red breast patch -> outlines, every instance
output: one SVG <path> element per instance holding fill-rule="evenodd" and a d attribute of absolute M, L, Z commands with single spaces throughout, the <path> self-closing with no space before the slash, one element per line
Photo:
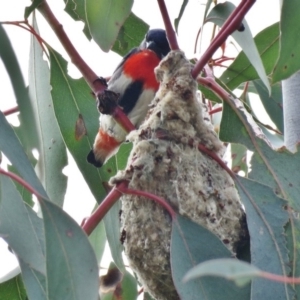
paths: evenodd
<path fill-rule="evenodd" d="M 144 50 L 134 54 L 127 59 L 123 66 L 123 70 L 126 75 L 130 77 L 134 80 L 141 80 L 144 84 L 144 88 L 158 90 L 159 84 L 155 78 L 154 69 L 159 64 L 160 60 L 158 56 L 154 52 L 150 50 Z"/>

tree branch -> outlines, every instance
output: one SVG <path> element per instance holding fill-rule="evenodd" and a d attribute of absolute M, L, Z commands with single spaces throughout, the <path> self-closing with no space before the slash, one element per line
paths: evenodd
<path fill-rule="evenodd" d="M 177 40 L 176 35 L 171 22 L 164 0 L 157 0 L 161 13 L 164 22 L 166 33 L 171 50 L 179 50 L 179 46 Z"/>
<path fill-rule="evenodd" d="M 50 8 L 47 2 L 44 0 L 38 8 L 53 30 L 63 46 L 71 59 L 72 63 L 78 68 L 96 96 L 100 94 L 104 90 L 106 89 L 106 86 L 102 84 L 100 80 L 97 80 L 98 76 L 96 74 L 86 63 L 79 54 L 71 42 L 64 30 L 63 27 L 56 18 Z"/>

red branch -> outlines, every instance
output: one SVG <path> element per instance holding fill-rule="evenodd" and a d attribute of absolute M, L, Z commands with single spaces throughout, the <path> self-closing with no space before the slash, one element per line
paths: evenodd
<path fill-rule="evenodd" d="M 242 0 L 238 7 L 235 9 L 223 25 L 221 29 L 208 48 L 203 55 L 196 64 L 192 71 L 193 78 L 197 78 L 197 77 L 207 63 L 211 58 L 218 48 L 225 42 L 229 35 L 239 28 L 241 24 L 244 17 L 249 10 L 255 2 L 257 0 Z"/>
<path fill-rule="evenodd" d="M 91 88 L 93 92 L 96 96 L 100 95 L 106 89 L 106 85 L 103 84 L 101 80 L 98 80 L 98 76 L 96 74 L 86 63 L 79 54 L 68 37 L 63 28 L 63 27 L 56 18 L 50 8 L 46 1 L 43 1 L 39 8 L 40 11 L 48 22 L 52 28 L 66 51 L 71 59 L 72 63 L 77 67 Z M 121 126 L 128 132 L 136 128 L 134 126 L 126 115 L 118 106 L 112 115 L 115 119 L 117 123 Z"/>
<path fill-rule="evenodd" d="M 2 112 L 4 115 L 5 116 L 7 116 L 15 113 L 19 111 L 19 107 L 17 106 L 12 108 L 11 108 Z"/>
<path fill-rule="evenodd" d="M 106 86 L 102 84 L 95 72 L 89 67 L 79 54 L 68 37 L 63 28 L 63 27 L 56 18 L 46 1 L 43 1 L 41 5 L 38 7 L 40 11 L 43 15 L 53 30 L 63 46 L 71 59 L 72 63 L 79 69 L 86 81 L 89 85 L 93 91 L 96 96 L 106 89 Z"/>
<path fill-rule="evenodd" d="M 112 189 L 96 210 L 86 221 L 83 225 L 82 227 L 84 231 L 85 231 L 87 235 L 90 235 L 100 222 L 109 210 L 123 194 L 123 190 L 128 186 L 128 182 L 123 181 Z"/>
<path fill-rule="evenodd" d="M 294 284 L 300 284 L 300 277 L 290 277 L 274 274 L 268 272 L 260 271 L 259 276 L 269 280 L 275 281 L 283 283 Z"/>
<path fill-rule="evenodd" d="M 164 23 L 166 31 L 166 33 L 171 50 L 179 50 L 179 46 L 177 40 L 176 35 L 171 22 L 164 0 L 157 0 L 161 13 Z"/>
<path fill-rule="evenodd" d="M 222 107 L 217 107 L 217 108 L 210 110 L 209 113 L 210 115 L 214 114 L 218 112 L 221 112 L 222 111 Z"/>
<path fill-rule="evenodd" d="M 146 197 L 153 200 L 167 210 L 173 219 L 176 217 L 176 213 L 166 200 L 162 198 L 148 192 L 141 191 L 128 188 L 128 181 L 123 181 L 116 185 L 110 192 L 96 210 L 84 223 L 82 227 L 86 234 L 90 235 L 106 214 L 109 210 L 115 203 L 123 194 L 127 194 L 141 196 Z"/>
<path fill-rule="evenodd" d="M 166 209 L 173 219 L 176 217 L 176 213 L 166 200 L 162 198 L 151 193 L 138 190 L 130 189 L 128 188 L 124 190 L 125 195 L 126 194 L 129 194 L 134 195 L 146 197 L 153 200 L 164 208 Z"/>
<path fill-rule="evenodd" d="M 10 172 L 5 170 L 0 167 L 0 174 L 2 174 L 8 177 L 9 177 L 20 184 L 25 188 L 31 193 L 35 195 L 38 199 L 43 199 L 44 197 L 37 192 L 32 186 L 23 179 L 14 173 Z"/>
<path fill-rule="evenodd" d="M 47 44 L 42 38 L 28 22 L 27 20 L 23 21 L 8 21 L 0 22 L 1 24 L 14 25 L 23 29 L 29 32 L 34 35 L 41 46 L 43 50 L 43 52 L 47 54 L 47 53 L 45 50 L 44 44 Z"/>
<path fill-rule="evenodd" d="M 117 106 L 112 114 L 112 116 L 115 120 L 125 131 L 129 133 L 130 132 L 136 129 L 135 127 L 127 116 L 122 109 L 118 106 Z"/>
<path fill-rule="evenodd" d="M 206 154 L 212 158 L 214 160 L 234 179 L 236 178 L 235 174 L 232 171 L 217 154 L 206 148 L 203 144 L 199 144 L 198 147 L 199 151 L 200 151 Z"/>

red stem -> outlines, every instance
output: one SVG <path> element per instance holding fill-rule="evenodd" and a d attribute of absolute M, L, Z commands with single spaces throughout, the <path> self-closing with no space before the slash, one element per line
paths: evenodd
<path fill-rule="evenodd" d="M 130 132 L 136 129 L 135 127 L 127 116 L 119 106 L 117 106 L 112 114 L 112 116 L 118 124 L 122 126 L 122 127 L 126 132 Z"/>
<path fill-rule="evenodd" d="M 164 23 L 166 31 L 166 33 L 171 50 L 179 50 L 179 46 L 177 40 L 176 35 L 171 22 L 170 19 L 164 0 L 157 0 L 161 13 Z"/>
<path fill-rule="evenodd" d="M 210 77 L 199 77 L 198 79 L 197 77 L 197 82 L 213 91 L 221 100 L 228 99 L 229 95 L 230 96 L 228 92 L 216 83 L 214 79 Z"/>
<path fill-rule="evenodd" d="M 166 200 L 160 197 L 148 192 L 126 188 L 123 192 L 126 194 L 128 194 L 140 196 L 146 197 L 152 200 L 153 200 L 164 208 L 166 209 L 173 219 L 176 217 L 176 213 Z"/>
<path fill-rule="evenodd" d="M 288 277 L 280 275 L 274 274 L 267 272 L 261 271 L 259 275 L 264 278 L 270 280 L 279 282 L 283 283 L 294 284 L 300 284 L 300 278 L 298 277 Z"/>
<path fill-rule="evenodd" d="M 85 231 L 87 235 L 90 235 L 106 214 L 109 210 L 115 203 L 123 194 L 128 194 L 146 197 L 153 200 L 167 210 L 173 219 L 176 217 L 176 214 L 172 207 L 162 198 L 150 193 L 132 189 L 128 188 L 128 181 L 123 181 L 116 185 L 110 192 L 96 210 L 84 223 L 82 226 L 83 230 Z"/>
<path fill-rule="evenodd" d="M 34 35 L 40 44 L 44 52 L 47 54 L 47 52 L 45 50 L 44 44 L 47 44 L 41 37 L 27 21 L 3 21 L 5 22 L 0 22 L 2 24 L 10 25 L 14 25 L 23 29 L 29 32 Z M 21 24 L 25 24 L 26 26 L 25 26 Z M 29 27 L 27 29 L 26 25 L 27 26 Z"/>
<path fill-rule="evenodd" d="M 217 108 L 210 110 L 209 113 L 210 115 L 214 114 L 218 112 L 221 112 L 222 111 L 222 107 L 217 107 Z"/>
<path fill-rule="evenodd" d="M 7 116 L 15 113 L 19 111 L 19 107 L 17 106 L 12 108 L 11 108 L 2 112 L 4 115 L 5 116 Z"/>
<path fill-rule="evenodd" d="M 227 37 L 240 27 L 243 19 L 246 14 L 255 2 L 257 0 L 242 0 L 238 7 L 235 9 L 223 25 L 221 29 L 208 48 L 203 55 L 196 64 L 191 73 L 194 79 L 196 78 L 213 55 L 218 48 L 226 41 Z"/>
<path fill-rule="evenodd" d="M 87 233 L 85 234 L 90 235 L 100 222 L 109 210 L 123 194 L 122 190 L 126 187 L 128 186 L 128 182 L 123 181 L 122 183 L 116 185 L 109 193 L 96 210 L 86 221 L 81 228 Z"/>
<path fill-rule="evenodd" d="M 8 177 L 9 177 L 20 184 L 25 188 L 31 193 L 35 195 L 38 199 L 43 199 L 44 197 L 37 192 L 32 186 L 23 179 L 14 173 L 10 172 L 5 170 L 0 167 L 0 174 L 2 174 Z"/>
<path fill-rule="evenodd" d="M 219 164 L 222 168 L 226 170 L 229 175 L 234 179 L 236 178 L 235 174 L 232 171 L 217 154 L 206 148 L 203 144 L 199 144 L 198 147 L 199 151 L 200 151 L 208 155 L 209 156 Z"/>

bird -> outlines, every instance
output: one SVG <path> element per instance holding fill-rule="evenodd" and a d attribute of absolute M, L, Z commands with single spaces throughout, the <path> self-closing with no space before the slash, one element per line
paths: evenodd
<path fill-rule="evenodd" d="M 150 29 L 139 47 L 132 49 L 129 53 L 125 55 L 121 62 L 117 67 L 107 84 L 107 90 L 111 91 L 119 95 L 117 102 L 118 105 L 128 117 L 135 127 L 139 127 L 146 115 L 151 101 L 159 87 L 159 84 L 155 76 L 154 70 L 160 62 L 170 51 L 170 47 L 167 39 L 165 30 L 161 29 Z M 126 138 L 127 132 L 115 121 L 111 115 L 103 114 L 100 113 L 100 126 L 93 145 L 93 149 L 89 153 L 87 157 L 87 161 L 96 167 L 101 167 L 117 150 L 120 145 Z"/>

